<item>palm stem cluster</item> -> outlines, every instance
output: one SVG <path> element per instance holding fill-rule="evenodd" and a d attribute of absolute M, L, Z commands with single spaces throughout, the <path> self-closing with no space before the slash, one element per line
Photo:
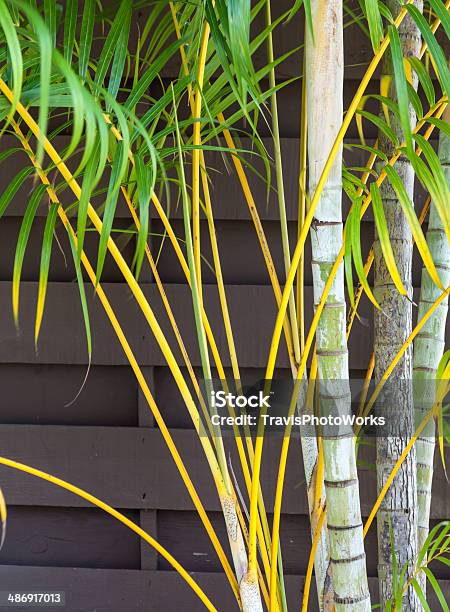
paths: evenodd
<path fill-rule="evenodd" d="M 393 402 L 403 428 L 400 447 L 387 434 L 377 439 L 378 500 L 364 525 L 361 511 L 357 463 L 361 432 L 300 431 L 312 540 L 301 609 L 308 610 L 314 568 L 319 607 L 328 611 L 371 610 L 364 542 L 369 526 L 378 517 L 380 602 L 383 609 L 426 609 L 426 582 L 430 583 L 444 609 L 449 609 L 426 558 L 449 564 L 449 524 L 429 530 L 435 422 L 443 454 L 443 411 L 450 369 L 445 343 L 450 257 L 450 215 L 448 98 L 450 91 L 450 71 L 440 39 L 450 37 L 450 1 L 408 2 L 293 0 L 282 10 L 269 0 L 204 0 L 194 3 L 160 1 L 149 6 L 141 1 L 41 3 L 0 0 L 1 63 L 0 82 L 1 134 L 13 134 L 17 146 L 0 152 L 0 162 L 20 152 L 20 170 L 0 197 L 0 217 L 33 174 L 38 185 L 29 199 L 19 232 L 13 272 L 12 308 L 18 326 L 22 267 L 37 210 L 47 197 L 48 209 L 42 243 L 35 334 L 37 344 L 45 308 L 52 249 L 59 230 L 68 235 L 85 325 L 88 362 L 93 351 L 85 281 L 91 282 L 141 388 L 240 607 L 246 612 L 288 610 L 280 532 L 282 503 L 292 425 L 287 425 L 281 443 L 273 508 L 267 507 L 264 494 L 267 478 L 262 463 L 265 433 L 261 420 L 255 438 L 248 427 L 232 427 L 244 484 L 242 491 L 227 455 L 229 439 L 214 421 L 213 390 L 245 392 L 223 270 L 221 236 L 214 217 L 214 173 L 221 169 L 209 167 L 210 153 L 219 153 L 228 172 L 234 167 L 258 240 L 277 308 L 265 374 L 267 389 L 275 377 L 280 343 L 286 344 L 293 384 L 288 414 L 334 411 L 352 414 L 348 341 L 363 295 L 372 303 L 375 314 L 375 347 L 367 353 L 368 368 L 358 412 L 365 416 L 377 408 L 384 387 L 400 380 L 416 384 Z M 221 506 L 228 542 L 220 542 L 129 342 L 101 282 L 106 257 L 116 263 L 162 353 L 198 436 Z M 297 79 L 278 80 L 279 66 L 302 52 L 297 75 L 302 78 L 298 224 L 295 246 L 288 231 L 287 174 L 284 170 L 278 107 L 278 93 Z M 160 220 L 165 231 L 161 248 L 173 250 L 190 291 L 202 375 L 195 370 L 158 269 L 159 253 L 150 239 L 152 215 Z M 220 609 L 177 561 L 148 534 L 104 502 L 67 482 L 1 456 L 0 463 L 49 481 L 87 499 L 128 526 L 162 554 L 210 610 Z M 358 27 L 368 35 L 374 54 L 348 108 L 343 106 L 344 31 Z M 282 257 L 280 277 L 260 216 L 261 205 L 251 192 L 250 172 L 277 194 Z M 205 265 L 213 269 L 225 334 L 224 355 L 209 320 L 204 295 Z M 158 288 L 174 337 L 166 334 L 138 279 L 147 263 Z M 133 262 L 127 262 L 114 235 L 118 201 L 125 201 L 135 248 Z M 298 46 L 278 57 L 275 34 L 293 19 L 305 21 L 305 34 Z M 415 246 L 423 263 L 418 323 L 412 324 L 411 257 Z M 305 329 L 305 259 L 307 239 L 311 239 L 314 310 L 311 324 Z M 346 134 L 354 122 L 363 140 L 355 146 L 368 157 L 364 166 L 345 165 Z M 432 201 L 426 233 L 414 207 L 414 182 L 420 182 Z M 377 237 L 365 263 L 361 241 L 361 222 L 372 207 Z M 171 216 L 174 199 L 182 211 L 184 237 L 177 236 Z M 85 253 L 86 232 L 97 234 L 96 263 Z M 379 94 L 367 93 L 379 65 L 384 65 Z M 371 122 L 379 134 L 374 145 L 364 142 L 364 128 Z M 208 260 L 200 229 L 205 219 L 212 260 Z M 267 61 L 256 67 L 258 50 L 265 49 Z M 261 129 L 270 131 L 273 160 Z M 375 261 L 375 288 L 372 292 L 368 276 Z M 0 518 L 6 523 L 6 506 L 0 499 Z M 428 140 L 439 134 L 438 154 Z M 141 10 L 145 16 L 136 33 L 133 29 Z M 350 200 L 350 212 L 343 216 L 343 198 Z M 369 397 L 369 383 L 374 374 L 376 387 Z M 70 136 L 62 149 L 60 134 Z M 391 326 L 400 331 L 393 340 Z M 174 348 L 179 347 L 183 369 Z"/>

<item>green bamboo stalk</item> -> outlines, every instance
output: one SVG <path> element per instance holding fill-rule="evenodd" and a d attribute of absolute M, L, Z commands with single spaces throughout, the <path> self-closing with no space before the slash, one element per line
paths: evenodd
<path fill-rule="evenodd" d="M 422 420 L 425 414 L 434 402 L 436 371 L 444 351 L 446 325 L 448 310 L 448 297 L 426 324 L 414 341 L 413 378 L 414 386 L 414 400 L 416 424 Z M 435 442 L 435 422 L 431 418 L 416 444 L 417 471 L 418 523 L 418 549 L 422 548 L 429 532 L 429 525 Z M 432 202 L 426 238 L 430 253 L 437 269 L 443 286 L 447 287 L 450 283 L 450 245 L 447 239 L 443 224 Z M 432 280 L 424 267 L 422 273 L 418 318 L 421 319 L 431 303 L 440 295 L 441 291 Z M 438 155 L 448 182 L 450 183 L 450 137 L 444 132 L 440 131 Z M 450 113 L 447 109 L 443 116 L 444 121 L 450 122 Z"/>
<path fill-rule="evenodd" d="M 273 92 L 271 96 L 271 108 L 272 130 L 274 150 L 277 191 L 280 219 L 280 224 L 285 272 L 287 277 L 291 264 L 291 260 L 287 221 L 283 174 L 282 158 L 279 128 L 277 98 L 275 90 L 276 83 L 275 70 L 273 67 L 269 73 L 269 84 Z M 289 299 L 289 310 L 293 341 L 295 359 L 297 363 L 300 361 L 300 349 L 297 316 L 294 295 L 294 290 L 292 290 Z M 267 40 L 268 56 L 268 63 L 272 64 L 274 61 L 272 30 L 270 29 Z M 272 22 L 271 11 L 271 0 L 266 0 L 266 25 L 270 28 Z"/>
<path fill-rule="evenodd" d="M 411 332 L 412 328 L 412 260 L 413 242 L 410 228 L 394 189 L 385 180 L 380 189 L 392 249 L 402 283 L 407 292 L 407 296 L 401 296 L 392 279 L 383 257 L 378 236 L 374 241 L 375 297 L 382 310 L 375 310 L 374 320 L 375 382 L 379 382 L 390 363 Z M 380 507 L 377 518 L 378 540 L 378 571 L 381 609 L 385 609 L 387 602 L 393 595 L 395 569 L 393 559 L 394 549 L 397 566 L 401 569 L 407 564 L 411 569 L 417 553 L 417 504 L 416 481 L 416 457 L 414 446 L 403 463 Z M 377 408 L 379 415 L 384 417 L 389 428 L 389 435 L 383 434 L 377 438 L 377 492 L 382 490 L 395 464 L 407 445 L 414 432 L 414 413 L 412 393 L 412 347 L 409 347 L 391 376 L 388 392 Z M 407 15 L 398 29 L 399 38 L 404 57 L 419 56 L 421 48 L 421 35 L 413 20 Z M 414 169 L 406 157 L 400 157 L 394 167 L 412 202 L 414 193 Z M 404 607 L 409 610 L 422 610 L 415 590 L 409 587 L 404 596 Z M 380 130 L 378 136 L 380 149 L 390 157 L 394 146 Z M 391 127 L 402 143 L 404 137 L 399 118 L 389 113 Z M 386 54 L 383 65 L 383 76 L 394 77 L 391 55 Z M 395 17 L 400 13 L 401 5 L 398 0 L 388 0 L 387 5 Z M 416 119 L 414 111 L 410 106 L 410 118 L 411 128 L 415 127 Z M 413 2 L 422 11 L 422 0 Z M 395 100 L 396 95 L 392 85 L 391 94 Z M 415 76 L 412 85 L 417 88 Z"/>
<path fill-rule="evenodd" d="M 324 467 L 331 574 L 334 592 L 333 601 L 336 611 L 369 611 L 371 607 L 367 579 L 354 440 L 352 435 L 347 434 L 323 438 Z M 341 0 L 311 0 L 311 8 L 314 33 L 307 31 L 306 42 L 306 71 L 308 130 L 309 181 L 310 194 L 315 192 L 320 176 L 341 124 L 343 111 L 343 9 Z M 329 294 L 318 325 L 316 336 L 320 403 L 322 407 L 329 405 L 338 409 L 339 414 L 349 414 L 351 409 L 348 356 L 346 336 L 346 307 L 344 289 L 344 271 L 341 265 Z M 319 302 L 328 277 L 342 245 L 342 146 L 336 157 L 316 210 L 311 232 L 312 252 L 312 264 L 315 304 Z"/>

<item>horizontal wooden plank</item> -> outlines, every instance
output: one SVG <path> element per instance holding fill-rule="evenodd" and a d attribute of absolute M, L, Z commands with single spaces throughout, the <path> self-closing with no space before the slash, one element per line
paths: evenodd
<path fill-rule="evenodd" d="M 238 222 L 224 221 L 216 221 L 216 233 L 220 249 L 222 275 L 226 284 L 243 285 L 265 285 L 269 283 L 269 277 L 258 237 L 252 222 L 242 220 Z M 162 238 L 165 229 L 160 221 L 154 221 L 151 229 L 156 235 L 153 239 L 153 253 L 160 253 L 158 261 L 158 271 L 162 281 L 169 283 L 185 283 L 185 277 L 172 247 L 167 240 Z M 279 221 L 264 221 L 264 230 L 271 252 L 279 280 L 285 277 Z M 206 221 L 202 221 L 200 231 L 203 257 L 211 266 L 203 265 L 202 282 L 206 284 L 216 284 L 216 279 L 212 264 L 214 260 L 211 253 L 209 235 Z M 365 260 L 374 239 L 374 226 L 371 221 L 361 223 L 361 235 L 362 255 Z M 423 265 L 418 250 L 413 250 L 412 284 L 417 287 L 421 285 L 421 273 Z M 313 282 L 312 273 L 310 243 L 308 238 L 305 250 L 304 278 L 306 286 L 312 286 Z M 297 221 L 288 221 L 288 230 L 292 251 L 297 241 Z M 177 235 L 183 236 L 183 220 L 174 219 L 171 224 Z M 373 282 L 372 273 L 369 273 L 369 282 Z"/>
<path fill-rule="evenodd" d="M 104 569 L 148 569 L 171 570 L 170 564 L 145 542 L 120 523 L 97 508 L 61 508 L 38 506 L 9 506 L 7 538 L 0 554 L 0 565 L 18 565 L 72 567 Z M 124 510 L 127 516 L 155 538 L 168 550 L 173 552 L 184 568 L 190 572 L 222 572 L 222 567 L 197 513 L 192 511 L 162 510 Z M 280 538 L 283 555 L 283 567 L 286 575 L 305 575 L 311 543 L 309 516 L 305 515 L 282 514 L 280 529 Z M 377 574 L 377 563 L 376 524 L 374 524 L 365 539 L 368 575 L 374 578 Z M 226 530 L 222 513 L 209 511 L 209 517 L 217 535 L 229 556 Z M 438 563 L 430 567 L 438 579 L 450 579 L 450 568 Z M 272 515 L 268 514 L 268 520 L 272 524 Z"/>
<path fill-rule="evenodd" d="M 77 285 L 73 283 L 49 283 L 46 310 L 37 354 L 34 345 L 34 324 L 37 290 L 37 283 L 23 283 L 20 300 L 20 333 L 16 333 L 10 305 L 12 284 L 4 282 L 0 284 L 0 303 L 7 305 L 0 316 L 0 363 L 85 364 L 87 360 L 85 334 Z M 242 367 L 264 367 L 267 361 L 272 333 L 276 318 L 276 306 L 271 286 L 228 285 L 227 294 L 239 362 Z M 104 289 L 108 295 L 138 360 L 141 365 L 167 365 L 144 318 L 126 286 L 119 284 L 105 284 Z M 100 365 L 126 365 L 127 361 L 98 300 L 89 288 L 87 292 L 90 311 L 93 340 L 92 363 Z M 166 292 L 193 365 L 200 365 L 190 291 L 186 285 L 166 285 Z M 204 287 L 204 302 L 224 364 L 230 364 L 216 287 L 209 285 Z M 364 368 L 369 358 L 368 348 L 372 340 L 372 328 L 363 328 L 363 333 L 352 333 L 349 345 L 350 367 L 356 369 Z M 156 285 L 144 284 L 142 288 L 178 360 L 182 361 L 162 304 Z M 311 288 L 306 288 L 305 295 L 306 325 L 310 322 L 313 308 Z M 372 309 L 367 300 L 363 300 L 360 309 L 361 317 L 370 322 L 372 318 Z M 282 341 L 278 358 L 278 366 L 285 368 L 289 366 L 286 350 Z"/>
<path fill-rule="evenodd" d="M 213 212 L 216 220 L 249 220 L 250 216 L 239 181 L 234 170 L 230 173 L 224 164 L 222 152 L 209 150 L 206 154 L 206 166 L 215 170 L 211 172 Z M 297 220 L 298 212 L 298 187 L 299 147 L 298 132 L 292 128 L 292 118 L 296 116 L 299 101 L 291 90 L 284 92 L 286 111 L 281 117 L 290 122 L 292 133 L 281 139 L 287 214 L 288 220 Z M 267 194 L 267 185 L 260 177 L 248 168 L 247 175 L 261 220 L 279 220 L 278 203 L 276 193 L 275 174 L 272 174 L 272 189 Z M 23 157 L 19 154 L 14 154 L 1 163 L 0 190 L 4 189 L 23 163 Z M 25 210 L 33 179 L 31 178 L 17 194 L 14 200 L 5 212 L 5 216 L 21 216 Z M 346 149 L 344 151 L 344 159 L 347 166 L 363 166 L 367 163 L 368 154 L 360 149 Z M 259 155 L 246 154 L 248 160 L 263 177 L 267 174 Z M 115 219 L 130 219 L 130 213 L 120 197 Z M 55 147 L 61 151 L 69 142 L 68 136 L 58 136 L 55 140 Z M 425 194 L 423 189 L 417 184 L 416 189 L 416 204 L 419 208 L 424 200 Z M 262 141 L 269 155 L 273 158 L 273 140 L 269 137 L 264 137 Z M 247 152 L 255 149 L 248 138 L 241 138 L 239 147 Z M 371 140 L 375 135 L 369 122 L 365 123 L 365 131 L 368 144 L 374 144 Z M 173 206 L 169 216 L 178 219 L 182 217 L 182 207 Z M 14 144 L 12 137 L 3 135 L 0 150 Z M 48 208 L 44 203 L 38 209 L 37 216 L 46 216 Z M 73 201 L 73 197 L 67 193 L 62 195 L 62 201 L 70 205 Z M 349 136 L 345 144 L 350 145 L 359 142 Z M 34 238 L 40 244 L 42 232 L 38 229 L 34 232 L 39 235 Z M 372 211 L 370 207 L 366 214 L 367 219 L 373 219 Z M 348 201 L 344 201 L 344 214 L 348 209 Z M 96 198 L 93 203 L 102 203 L 102 198 Z M 157 214 L 152 206 L 151 213 L 154 218 Z M 117 227 L 126 227 L 126 224 L 118 222 Z M 14 240 L 16 236 L 11 236 L 7 240 Z M 92 239 L 88 237 L 87 248 Z"/>
<path fill-rule="evenodd" d="M 3 586 L 2 590 L 17 591 L 63 590 L 66 594 L 65 612 L 155 612 L 180 609 L 192 612 L 204 612 L 205 607 L 177 573 L 170 571 L 103 570 L 87 570 L 83 569 L 18 567 L 0 567 L 0 576 Z M 208 573 L 194 573 L 193 577 L 204 590 L 218 610 L 238 611 L 238 607 L 226 579 L 222 574 Z M 290 609 L 297 609 L 302 598 L 304 578 L 300 576 L 285 576 L 288 604 Z M 377 583 L 376 579 L 370 579 L 369 584 L 373 603 L 378 602 Z M 314 612 L 318 611 L 315 589 L 311 588 L 309 611 Z M 440 585 L 447 600 L 450 600 L 450 581 L 442 581 Z M 440 609 L 439 604 L 430 588 L 429 601 L 432 610 Z"/>
<path fill-rule="evenodd" d="M 250 220 L 239 219 L 239 221 L 217 220 L 215 226 L 220 252 L 222 272 L 225 284 L 244 285 L 268 285 L 270 281 L 259 240 L 253 224 Z M 185 283 L 185 276 L 170 241 L 165 237 L 164 227 L 160 219 L 153 219 L 151 226 L 151 241 L 153 254 L 158 256 L 158 272 L 163 283 Z M 6 237 L 0 244 L 0 279 L 9 280 L 13 277 L 15 246 L 22 222 L 20 217 L 10 217 L 0 221 L 0 234 Z M 45 221 L 42 217 L 36 220 L 23 262 L 22 281 L 36 281 L 39 277 L 39 265 L 42 244 L 41 240 Z M 49 278 L 50 282 L 72 282 L 76 275 L 73 259 L 69 255 L 69 244 L 61 231 L 58 236 L 67 259 L 61 257 L 61 251 L 55 246 L 52 257 Z M 264 220 L 264 230 L 279 279 L 285 278 L 284 264 L 279 222 L 275 220 Z M 201 244 L 204 261 L 202 272 L 202 283 L 207 284 L 216 284 L 207 220 L 202 219 L 200 225 Z M 361 222 L 361 239 L 363 258 L 367 254 L 374 238 L 374 226 L 371 220 Z M 120 271 L 112 258 L 108 255 L 107 265 L 102 275 L 102 281 L 106 283 L 124 281 Z M 413 263 L 413 286 L 420 286 L 422 265 L 418 251 L 414 248 Z M 305 285 L 312 285 L 312 273 L 310 247 L 310 241 L 308 238 L 305 249 Z M 92 262 L 96 261 L 98 244 L 93 233 L 88 233 L 88 247 L 87 252 Z M 297 221 L 291 220 L 287 222 L 290 243 L 292 252 L 297 241 Z M 184 237 L 184 225 L 182 219 L 177 218 L 171 220 L 173 230 L 177 236 Z M 141 278 L 141 282 L 151 282 L 151 271 L 145 259 Z M 127 261 L 131 266 L 133 250 L 131 244 L 124 250 Z"/>
<path fill-rule="evenodd" d="M 116 507 L 138 509 L 192 510 L 193 506 L 159 430 L 150 428 L 22 426 L 2 425 L 0 429 L 0 443 L 1 455 L 29 464 L 76 484 Z M 0 470 L 0 478 L 8 503 L 13 505 L 72 506 L 87 506 L 85 501 L 55 486 L 3 466 Z M 170 432 L 207 510 L 218 511 L 220 507 L 197 434 L 192 430 L 174 430 Z M 287 514 L 307 514 L 304 478 L 298 434 L 294 433 L 291 443 L 284 491 L 283 512 Z M 269 510 L 273 505 L 280 448 L 280 435 L 272 433 L 266 436 L 262 466 L 264 496 Z M 450 488 L 441 467 L 437 461 L 432 509 L 432 518 L 447 518 L 450 505 Z M 375 500 L 375 473 L 368 468 L 360 469 L 360 492 L 363 514 L 367 516 Z M 246 491 L 242 482 L 234 441 L 231 437 L 225 437 L 225 444 L 242 490 Z"/>
<path fill-rule="evenodd" d="M 138 426 L 137 382 L 131 368 L 124 366 L 91 366 L 88 376 L 83 386 L 86 375 L 86 365 L 13 364 L 2 363 L 0 367 L 0 387 L 2 391 L 1 423 L 6 424 L 109 426 Z"/>
<path fill-rule="evenodd" d="M 133 533 L 111 517 L 98 509 L 90 508 L 64 508 L 29 506 L 10 506 L 8 508 L 8 519 L 7 536 L 0 554 L 0 565 L 23 565 L 73 567 L 116 569 L 140 569 L 140 541 Z M 139 523 L 139 511 L 127 509 L 126 514 L 132 520 Z"/>
<path fill-rule="evenodd" d="M 259 240 L 253 224 L 250 220 L 239 219 L 239 221 L 217 220 L 215 226 L 220 252 L 222 272 L 225 284 L 236 285 L 268 285 L 270 281 Z M 163 283 L 185 283 L 185 277 L 171 243 L 165 236 L 163 223 L 158 219 L 153 219 L 151 226 L 151 241 L 153 254 L 158 256 L 158 272 Z M 22 222 L 20 217 L 8 217 L 0 221 L 0 234 L 5 237 L 0 244 L 0 279 L 7 281 L 13 277 L 15 246 Z M 31 282 L 39 279 L 39 265 L 42 245 L 41 240 L 46 220 L 41 217 L 35 221 L 24 259 L 22 271 L 22 280 Z M 61 252 L 55 245 L 51 261 L 49 278 L 50 282 L 72 282 L 76 276 L 73 260 L 69 253 L 69 245 L 63 232 L 59 232 L 59 242 L 67 258 L 62 257 Z M 285 278 L 284 264 L 279 222 L 275 220 L 264 220 L 264 230 L 279 279 Z M 202 283 L 207 284 L 216 284 L 207 220 L 202 219 L 200 225 L 201 244 L 204 261 L 202 273 Z M 369 220 L 361 222 L 361 239 L 363 258 L 367 254 L 374 238 L 374 224 Z M 121 272 L 108 254 L 107 265 L 102 275 L 102 281 L 106 283 L 115 283 L 124 281 Z M 312 285 L 310 242 L 308 238 L 305 249 L 305 285 Z M 413 285 L 420 286 L 421 262 L 419 252 L 414 248 L 413 263 Z M 88 232 L 88 247 L 87 252 L 92 262 L 96 261 L 98 245 L 97 236 Z M 292 252 L 297 241 L 297 221 L 291 220 L 287 222 L 290 243 Z M 170 220 L 176 236 L 184 237 L 184 225 L 182 219 L 177 218 Z M 151 282 L 151 272 L 146 260 L 142 270 L 141 282 Z M 133 258 L 133 249 L 130 243 L 124 251 L 125 258 L 130 266 Z"/>

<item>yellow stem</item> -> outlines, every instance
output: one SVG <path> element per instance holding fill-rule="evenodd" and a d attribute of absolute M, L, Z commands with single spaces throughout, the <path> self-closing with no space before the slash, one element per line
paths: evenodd
<path fill-rule="evenodd" d="M 84 499 L 112 516 L 138 535 L 157 551 L 161 556 L 165 558 L 196 594 L 208 610 L 212 612 L 217 612 L 217 610 L 203 591 L 192 577 L 174 557 L 160 544 L 150 535 L 123 514 L 93 495 L 80 488 L 57 477 L 25 464 L 14 461 L 4 457 L 0 457 L 0 464 L 26 473 L 51 483 L 59 487 L 69 491 L 75 495 Z"/>
<path fill-rule="evenodd" d="M 154 260 L 147 242 L 145 244 L 145 253 L 155 280 L 162 300 L 179 347 L 188 371 L 195 392 L 201 406 L 203 415 L 213 442 L 215 441 L 215 437 L 213 431 L 208 410 L 206 405 L 190 359 L 175 318 Z M 140 228 L 140 222 L 133 205 L 126 187 L 122 185 L 121 190 L 138 232 Z"/>
<path fill-rule="evenodd" d="M 205 21 L 203 29 L 198 62 L 197 80 L 193 111 L 192 114 L 194 123 L 193 128 L 192 176 L 192 207 L 193 241 L 195 271 L 197 279 L 200 302 L 202 304 L 201 259 L 200 228 L 200 156 L 201 134 L 201 112 L 204 75 L 207 51 L 210 31 L 209 23 Z"/>
<path fill-rule="evenodd" d="M 239 388 L 241 379 L 226 295 L 215 228 L 209 187 L 203 150 L 199 149 L 201 179 L 206 208 L 206 213 L 220 302 L 234 379 Z M 270 533 L 262 493 L 260 489 L 258 501 L 260 516 L 257 529 L 261 548 L 261 552 L 267 576 L 268 559 L 267 553 L 270 549 Z M 235 439 L 247 489 L 250 495 L 251 478 L 247 459 L 238 426 L 233 426 Z M 248 455 L 251 463 L 253 462 L 254 450 L 251 436 L 247 426 L 245 438 Z M 181 39 L 181 35 L 174 3 L 170 2 L 170 8 L 177 38 Z M 184 73 L 188 74 L 187 60 L 183 43 L 180 47 L 180 51 Z M 189 85 L 189 97 L 192 113 L 196 116 L 191 89 Z M 225 375 L 221 364 L 218 370 L 220 377 L 226 386 Z M 230 416 L 235 416 L 234 410 L 229 406 Z M 188 272 L 187 265 L 182 267 Z M 201 138 L 199 133 L 199 146 L 201 143 Z M 204 71 L 201 78 L 203 83 Z"/>
<path fill-rule="evenodd" d="M 325 507 L 322 507 L 318 521 L 317 527 L 314 536 L 309 559 L 306 573 L 303 593 L 302 608 L 302 612 L 307 612 L 308 608 L 308 604 L 312 575 L 314 564 L 315 555 L 326 515 Z"/>
<path fill-rule="evenodd" d="M 227 145 L 231 152 L 233 162 L 242 187 L 247 204 L 260 244 L 275 296 L 278 307 L 281 306 L 282 295 L 278 279 L 273 261 L 262 224 L 257 209 L 246 175 L 239 157 L 232 152 L 235 148 L 234 141 L 229 130 L 224 127 L 223 132 Z M 290 327 L 289 320 L 284 316 L 281 324 L 285 333 L 286 341 L 291 367 L 294 368 L 296 364 L 292 338 L 292 331 Z M 223 126 L 225 123 L 225 118 L 221 112 L 218 116 L 219 121 Z M 283 314 L 286 315 L 286 308 Z"/>
<path fill-rule="evenodd" d="M 301 106 L 300 154 L 299 183 L 298 225 L 297 237 L 299 238 L 305 220 L 306 210 L 306 197 L 307 189 L 306 185 L 307 169 L 307 101 L 306 89 L 305 68 L 306 54 L 304 54 L 303 63 L 302 93 Z M 305 343 L 305 322 L 304 287 L 304 257 L 301 257 L 297 272 L 297 300 L 298 326 L 300 337 L 300 344 L 301 352 L 303 352 Z"/>
<path fill-rule="evenodd" d="M 284 265 L 284 271 L 287 276 L 291 264 L 290 253 L 288 229 L 286 213 L 286 207 L 284 183 L 281 146 L 279 129 L 278 108 L 277 101 L 275 68 L 273 66 L 274 56 L 272 30 L 270 26 L 272 25 L 271 4 L 271 0 L 266 0 L 266 26 L 268 27 L 267 48 L 268 62 L 272 67 L 269 72 L 269 85 L 272 90 L 271 97 L 271 120 L 273 137 L 277 193 L 279 208 L 281 234 Z M 296 364 L 300 359 L 300 347 L 297 315 L 294 291 L 292 291 L 289 300 L 289 312 L 294 353 Z"/>

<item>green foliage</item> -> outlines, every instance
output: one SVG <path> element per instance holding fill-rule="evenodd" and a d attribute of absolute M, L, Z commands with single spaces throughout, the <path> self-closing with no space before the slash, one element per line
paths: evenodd
<path fill-rule="evenodd" d="M 431 562 L 435 566 L 442 564 L 450 568 L 450 521 L 442 521 L 432 528 L 418 556 L 416 563 L 412 566 L 404 566 L 399 573 L 393 541 L 391 539 L 391 552 L 393 559 L 393 565 L 395 569 L 393 577 L 393 597 L 388 605 L 389 609 L 398 611 L 402 609 L 402 601 L 407 588 L 413 588 L 417 595 L 424 609 L 431 612 L 431 608 L 427 602 L 423 587 L 424 578 L 432 588 L 440 605 L 440 609 L 445 612 L 449 612 L 449 607 L 438 581 L 430 567 Z"/>

